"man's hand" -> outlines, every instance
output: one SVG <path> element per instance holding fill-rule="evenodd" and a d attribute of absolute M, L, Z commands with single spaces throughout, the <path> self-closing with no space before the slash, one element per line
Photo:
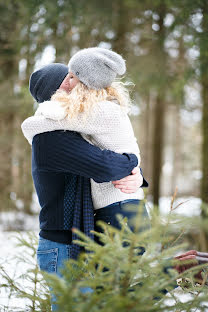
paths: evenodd
<path fill-rule="evenodd" d="M 114 187 L 119 189 L 124 193 L 130 194 L 131 193 L 135 193 L 143 183 L 143 177 L 141 174 L 139 167 L 135 167 L 132 171 L 132 175 L 130 175 L 120 180 L 114 181 L 111 182 L 116 186 Z"/>

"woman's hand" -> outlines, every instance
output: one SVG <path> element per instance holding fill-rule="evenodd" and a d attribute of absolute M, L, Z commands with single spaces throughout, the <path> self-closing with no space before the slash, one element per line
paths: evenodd
<path fill-rule="evenodd" d="M 130 194 L 131 193 L 135 193 L 143 183 L 143 177 L 141 174 L 140 169 L 139 167 L 135 167 L 132 171 L 132 174 L 120 180 L 114 181 L 111 182 L 114 184 L 114 187 L 119 189 L 124 193 Z"/>

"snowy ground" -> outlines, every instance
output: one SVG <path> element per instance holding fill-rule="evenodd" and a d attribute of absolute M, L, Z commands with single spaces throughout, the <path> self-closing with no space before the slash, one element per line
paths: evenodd
<path fill-rule="evenodd" d="M 188 216 L 190 217 L 195 216 L 199 216 L 201 211 L 200 208 L 201 204 L 201 200 L 200 198 L 192 197 L 182 197 L 174 199 L 173 208 L 176 208 L 173 212 L 183 216 Z M 171 204 L 171 197 L 161 197 L 159 203 L 160 212 L 161 214 L 165 215 L 170 212 Z M 153 204 L 149 201 L 148 203 L 147 201 L 147 207 L 152 208 Z"/>
<path fill-rule="evenodd" d="M 26 287 L 30 287 L 30 283 L 24 278 L 18 278 L 23 274 L 29 269 L 35 267 L 32 265 L 30 265 L 26 262 L 22 263 L 18 262 L 17 257 L 22 256 L 26 258 L 25 248 L 22 247 L 20 248 L 16 246 L 17 242 L 16 235 L 17 237 L 17 232 L 4 232 L 0 231 L 0 251 L 1 249 L 0 258 L 0 264 L 5 270 L 13 280 L 18 280 L 21 284 L 21 286 Z M 10 299 L 9 293 L 2 289 L 1 288 L 0 295 L 0 312 L 5 311 L 5 307 L 9 306 L 11 310 L 8 311 L 19 311 L 14 308 L 21 307 L 21 311 L 27 311 L 26 306 L 28 302 L 25 299 L 15 298 Z M 27 232 L 21 232 L 26 237 Z M 0 283 L 4 283 L 5 281 L 1 279 Z M 38 232 L 36 232 L 35 235 L 38 236 Z M 34 261 L 35 264 L 35 258 Z"/>

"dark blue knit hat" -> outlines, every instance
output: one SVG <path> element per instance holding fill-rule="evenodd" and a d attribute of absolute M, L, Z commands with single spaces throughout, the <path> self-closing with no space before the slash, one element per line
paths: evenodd
<path fill-rule="evenodd" d="M 50 100 L 51 96 L 57 91 L 64 79 L 68 73 L 68 67 L 63 64 L 58 63 L 54 63 L 45 66 L 39 70 L 33 72 L 30 78 L 29 87 L 31 93 L 35 100 L 39 103 L 49 100 Z"/>

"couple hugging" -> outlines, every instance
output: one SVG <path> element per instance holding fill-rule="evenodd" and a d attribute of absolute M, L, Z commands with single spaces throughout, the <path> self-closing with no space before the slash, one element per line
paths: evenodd
<path fill-rule="evenodd" d="M 119 214 L 127 218 L 131 229 L 133 230 L 130 220 L 134 218 L 136 213 L 135 209 L 126 210 L 126 206 L 138 207 L 141 223 L 149 227 L 149 217 L 143 200 L 144 196 L 142 187 L 149 186 L 141 174 L 140 163 L 140 153 L 128 115 L 128 110 L 131 104 L 129 94 L 125 84 L 115 80 L 117 75 L 123 75 L 126 70 L 125 62 L 120 55 L 110 50 L 99 48 L 89 48 L 78 51 L 70 60 L 68 66 L 56 63 L 48 65 L 34 72 L 30 79 L 30 91 L 33 97 L 39 104 L 34 116 L 27 118 L 22 124 L 22 130 L 29 143 L 32 144 L 32 175 L 41 208 L 39 217 L 40 225 L 39 242 L 37 252 L 37 260 L 41 269 L 49 273 L 54 273 L 60 276 L 65 261 L 71 258 L 76 259 L 82 249 L 72 241 L 77 238 L 71 229 L 76 227 L 90 237 L 94 238 L 91 230 L 101 231 L 96 221 L 103 221 L 115 227 L 121 228 L 115 215 Z M 180 262 L 175 268 L 179 273 L 191 267 L 208 261 L 208 254 L 191 250 L 175 258 Z M 203 281 L 200 269 L 196 279 Z M 144 249 L 140 246 L 140 254 L 144 254 Z M 183 264 L 188 260 L 193 260 L 193 263 Z M 52 310 L 56 310 L 56 305 L 52 304 Z M 52 298 L 54 303 L 56 299 Z"/>
<path fill-rule="evenodd" d="M 124 83 L 115 79 L 117 75 L 122 75 L 126 72 L 125 60 L 118 54 L 109 50 L 95 47 L 81 50 L 70 59 L 68 66 L 56 63 L 45 66 L 31 75 L 30 80 L 30 91 L 33 97 L 39 104 L 34 116 L 27 118 L 22 124 L 22 130 L 29 143 L 32 144 L 32 175 L 41 208 L 39 220 L 40 224 L 39 243 L 37 251 L 37 257 L 40 268 L 50 273 L 55 273 L 61 276 L 61 269 L 67 259 L 77 257 L 80 252 L 80 247 L 72 242 L 77 237 L 70 229 L 77 228 L 93 239 L 92 229 L 101 230 L 95 223 L 99 220 L 109 223 L 116 228 L 120 226 L 115 215 L 119 214 L 130 219 L 134 218 L 136 210 L 126 211 L 126 206 L 139 206 L 141 217 L 149 224 L 149 217 L 143 202 L 144 196 L 142 187 L 149 186 L 141 174 L 140 165 L 140 153 L 128 114 L 131 103 L 129 93 Z M 145 251 L 141 248 L 141 253 Z"/>

